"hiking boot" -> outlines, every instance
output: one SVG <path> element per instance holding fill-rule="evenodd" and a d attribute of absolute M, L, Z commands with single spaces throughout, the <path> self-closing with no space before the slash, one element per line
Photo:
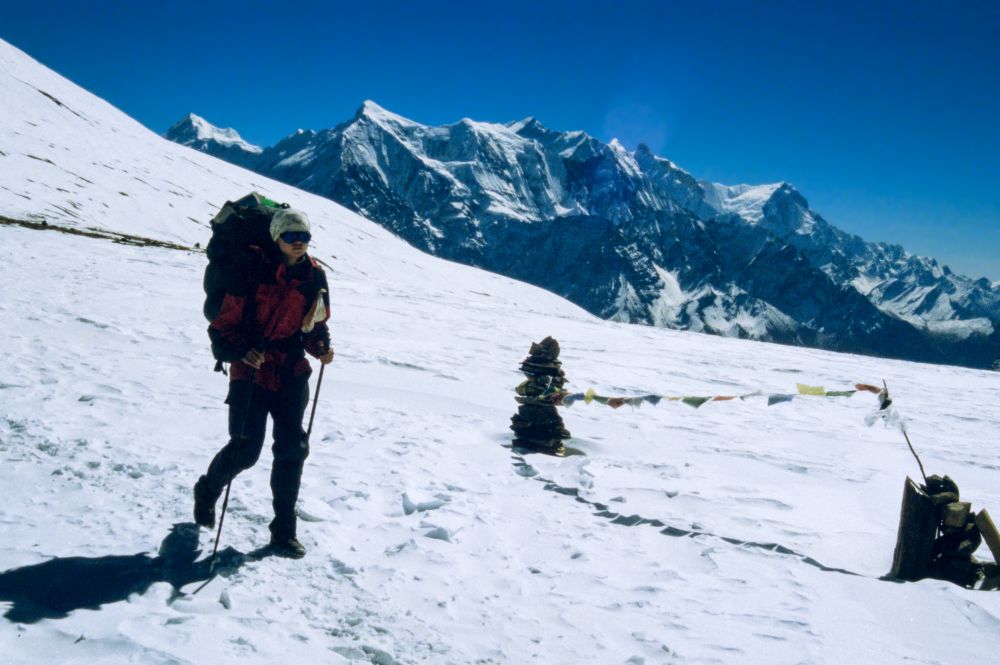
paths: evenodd
<path fill-rule="evenodd" d="M 295 537 L 281 538 L 272 536 L 269 547 L 275 555 L 287 558 L 297 559 L 304 558 L 306 551 L 304 547 Z"/>
<path fill-rule="evenodd" d="M 218 499 L 218 493 L 214 492 L 208 487 L 207 478 L 203 475 L 196 483 L 194 487 L 194 521 L 200 526 L 209 529 L 214 528 L 216 519 L 215 514 L 215 505 Z"/>

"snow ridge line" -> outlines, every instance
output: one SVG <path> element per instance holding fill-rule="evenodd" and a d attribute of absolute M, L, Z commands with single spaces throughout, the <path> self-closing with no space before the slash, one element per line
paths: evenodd
<path fill-rule="evenodd" d="M 553 481 L 538 475 L 536 471 L 514 447 L 513 464 L 516 474 L 544 483 L 544 490 L 572 497 L 578 502 L 595 509 L 595 516 L 607 519 L 613 524 L 629 527 L 647 525 L 658 528 L 662 535 L 680 538 L 685 537 L 707 537 L 721 540 L 729 544 L 748 549 L 760 549 L 794 557 L 806 564 L 825 572 L 833 572 L 856 577 L 869 577 L 844 569 L 825 565 L 813 558 L 776 543 L 763 543 L 722 536 L 706 531 L 694 529 L 688 530 L 670 526 L 658 519 L 645 518 L 637 514 L 625 515 L 610 510 L 608 505 L 582 497 L 578 488 L 564 487 Z M 896 581 L 889 577 L 876 578 L 883 581 Z"/>
<path fill-rule="evenodd" d="M 205 251 L 197 247 L 190 247 L 166 241 L 146 237 L 89 228 L 81 229 L 51 224 L 46 221 L 35 222 L 26 220 L 19 220 L 0 216 L 0 225 L 19 226 L 35 230 L 50 231 L 55 231 L 72 235 L 101 239 L 110 240 L 116 243 L 137 246 L 151 246 L 176 250 L 200 252 Z"/>
<path fill-rule="evenodd" d="M 37 222 L 13 219 L 0 215 L 0 226 L 19 226 L 33 230 L 52 231 L 91 238 L 110 240 L 115 243 L 140 247 L 156 247 L 175 250 L 204 253 L 204 249 L 197 245 L 192 247 L 147 237 L 89 228 L 81 229 L 51 224 L 44 220 Z M 332 272 L 333 268 L 329 263 L 318 257 L 313 257 L 319 264 Z"/>

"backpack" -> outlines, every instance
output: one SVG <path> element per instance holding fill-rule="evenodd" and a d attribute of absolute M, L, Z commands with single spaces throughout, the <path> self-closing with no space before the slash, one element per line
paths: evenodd
<path fill-rule="evenodd" d="M 270 253 L 278 251 L 270 235 L 271 220 L 278 211 L 289 208 L 289 205 L 273 201 L 255 192 L 233 202 L 228 200 L 211 222 L 212 236 L 206 248 L 209 263 L 205 270 L 203 284 L 206 298 L 203 307 L 203 314 L 210 323 L 219 313 L 226 294 L 247 295 L 256 289 L 262 260 Z"/>

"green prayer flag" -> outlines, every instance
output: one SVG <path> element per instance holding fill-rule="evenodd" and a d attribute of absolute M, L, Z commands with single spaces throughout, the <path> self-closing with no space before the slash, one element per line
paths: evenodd
<path fill-rule="evenodd" d="M 844 391 L 827 391 L 825 396 L 830 397 L 850 397 L 858 391 L 852 390 L 846 390 Z"/>
<path fill-rule="evenodd" d="M 684 397 L 680 400 L 684 403 L 696 409 L 712 399 L 711 397 Z"/>

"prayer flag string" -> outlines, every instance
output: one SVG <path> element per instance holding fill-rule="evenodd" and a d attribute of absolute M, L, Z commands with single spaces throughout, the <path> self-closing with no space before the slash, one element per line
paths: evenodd
<path fill-rule="evenodd" d="M 646 403 L 656 405 L 665 400 L 680 402 L 696 409 L 710 402 L 720 402 L 738 400 L 746 400 L 758 397 L 766 398 L 768 406 L 790 402 L 798 398 L 805 397 L 843 398 L 850 397 L 859 392 L 869 392 L 881 396 L 885 391 L 875 385 L 864 383 L 856 383 L 853 389 L 837 390 L 827 390 L 823 387 L 797 383 L 795 393 L 768 393 L 760 390 L 738 395 L 672 395 L 650 394 L 630 396 L 609 396 L 598 394 L 593 387 L 583 392 L 571 392 L 564 390 L 551 389 L 540 395 L 529 397 L 525 394 L 526 381 L 517 387 L 518 402 L 569 407 L 578 402 L 589 404 L 596 403 L 616 409 L 626 405 L 636 408 Z"/>
<path fill-rule="evenodd" d="M 625 397 L 599 395 L 593 387 L 583 392 L 570 392 L 563 389 L 550 388 L 540 395 L 528 397 L 526 389 L 531 380 L 524 382 L 517 387 L 517 401 L 524 404 L 542 404 L 569 407 L 578 402 L 588 404 L 597 403 L 616 409 L 626 405 L 637 408 L 646 403 L 657 405 L 663 400 L 680 402 L 697 410 L 707 403 L 749 399 L 766 396 L 768 406 L 791 402 L 804 397 L 841 398 L 850 397 L 860 392 L 874 393 L 879 399 L 879 408 L 865 417 L 865 425 L 872 426 L 880 421 L 887 427 L 899 428 L 924 475 L 923 465 L 910 440 L 905 422 L 895 408 L 884 383 L 882 388 L 868 383 L 856 383 L 852 389 L 840 390 L 827 390 L 823 387 L 797 383 L 795 393 L 768 393 L 760 391 L 738 395 L 719 395 L 707 396 L 646 394 Z"/>

